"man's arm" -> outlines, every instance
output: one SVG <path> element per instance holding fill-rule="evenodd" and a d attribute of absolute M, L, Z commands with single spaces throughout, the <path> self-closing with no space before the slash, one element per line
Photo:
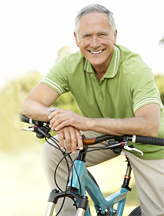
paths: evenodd
<path fill-rule="evenodd" d="M 56 101 L 59 96 L 59 94 L 54 90 L 47 85 L 43 83 L 41 83 L 36 86 L 26 98 L 23 103 L 22 105 L 21 112 L 27 116 L 33 119 L 41 121 L 51 121 L 48 117 L 48 112 L 49 106 L 50 106 Z M 64 147 L 64 139 L 65 141 L 67 152 L 73 151 L 71 152 L 76 154 L 77 144 L 80 150 L 83 148 L 82 138 L 79 130 L 71 126 L 67 127 L 67 126 L 59 130 L 56 131 L 59 137 L 59 143 L 61 148 L 63 149 Z"/>
<path fill-rule="evenodd" d="M 56 101 L 59 96 L 59 94 L 54 90 L 47 85 L 43 83 L 39 83 L 31 92 L 26 98 L 23 103 L 21 108 L 21 112 L 27 116 L 33 119 L 43 121 L 49 121 L 48 116 L 48 112 L 49 106 L 50 106 Z"/>
<path fill-rule="evenodd" d="M 93 127 L 101 132 L 106 133 L 117 135 L 123 135 L 127 134 L 132 135 L 151 136 L 157 137 L 158 133 L 158 132 L 160 124 L 160 112 L 159 105 L 157 104 L 149 104 L 137 110 L 135 114 L 135 117 L 131 118 L 117 119 L 104 119 L 104 121 L 100 121 L 99 125 L 97 126 L 96 127 L 97 123 L 95 122 L 94 121 L 92 126 Z M 107 125 L 104 128 L 103 125 Z"/>
<path fill-rule="evenodd" d="M 132 135 L 153 136 L 157 136 L 160 124 L 160 108 L 158 104 L 149 104 L 142 107 L 136 111 L 135 116 L 136 117 L 120 119 L 97 118 L 87 118 L 74 113 L 71 111 L 61 110 L 57 110 L 51 114 L 50 118 L 52 119 L 51 122 L 51 128 L 55 130 L 59 130 L 63 127 L 68 126 L 72 126 L 80 130 L 93 130 L 98 132 L 103 133 L 114 135 L 123 135 L 127 134 Z"/>

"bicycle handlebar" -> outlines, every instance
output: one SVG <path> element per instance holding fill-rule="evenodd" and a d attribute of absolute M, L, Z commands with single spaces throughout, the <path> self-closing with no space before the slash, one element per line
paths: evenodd
<path fill-rule="evenodd" d="M 150 144 L 155 145 L 164 146 L 164 138 L 151 137 L 143 136 L 130 135 L 116 136 L 106 135 L 107 134 L 94 138 L 84 138 L 83 143 L 87 145 L 92 145 L 97 143 L 101 143 L 99 142 L 104 141 L 110 139 L 129 141 L 133 142 L 134 143 Z"/>
<path fill-rule="evenodd" d="M 27 130 L 35 132 L 37 137 L 40 138 L 45 138 L 45 137 L 49 138 L 52 136 L 49 133 L 50 129 L 49 126 L 49 122 L 45 122 L 34 120 L 28 117 L 23 114 L 20 115 L 20 120 L 23 122 L 31 124 L 35 124 L 34 125 L 33 127 L 28 127 L 31 129 L 24 129 Z"/>
<path fill-rule="evenodd" d="M 83 140 L 83 144 L 86 145 L 91 145 L 99 143 L 103 141 L 110 140 L 108 139 L 113 139 L 121 142 L 122 141 L 130 141 L 134 143 L 150 144 L 155 145 L 164 146 L 164 138 L 151 137 L 145 136 L 132 135 L 114 136 L 106 134 L 99 136 L 95 138 L 88 138 L 84 137 Z M 40 125 L 44 126 L 43 125 L 49 126 L 49 122 L 45 122 L 34 120 L 22 114 L 21 113 L 20 120 L 23 122 L 31 124 L 35 124 L 40 126 Z"/>
<path fill-rule="evenodd" d="M 149 137 L 139 136 L 132 136 L 134 137 L 133 139 L 132 137 L 132 142 L 139 143 L 149 144 L 158 145 L 164 146 L 164 138 Z M 134 139 L 134 142 L 133 140 Z"/>
<path fill-rule="evenodd" d="M 43 125 L 44 124 L 48 124 L 48 122 L 44 122 L 35 120 L 32 119 L 23 114 L 20 115 L 20 120 L 23 122 L 31 124 L 39 124 Z"/>

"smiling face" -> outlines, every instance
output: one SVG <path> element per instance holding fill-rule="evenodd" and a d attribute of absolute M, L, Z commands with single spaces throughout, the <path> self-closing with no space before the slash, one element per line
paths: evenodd
<path fill-rule="evenodd" d="M 112 31 L 107 14 L 94 12 L 95 13 L 91 13 L 83 15 L 80 19 L 79 28 L 77 34 L 75 32 L 74 34 L 77 46 L 78 46 L 82 54 L 92 65 L 97 72 L 102 71 L 106 72 L 111 60 L 114 48 L 114 44 L 116 43 L 117 31 L 115 31 L 115 35 Z"/>

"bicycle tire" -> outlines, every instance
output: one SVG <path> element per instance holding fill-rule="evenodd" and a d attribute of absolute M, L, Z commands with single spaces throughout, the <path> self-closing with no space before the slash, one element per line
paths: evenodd
<path fill-rule="evenodd" d="M 140 206 L 139 206 L 135 208 L 128 216 L 141 216 L 141 210 Z"/>

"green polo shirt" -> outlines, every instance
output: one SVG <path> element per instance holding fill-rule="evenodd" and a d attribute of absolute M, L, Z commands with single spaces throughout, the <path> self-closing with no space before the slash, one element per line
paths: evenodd
<path fill-rule="evenodd" d="M 161 102 L 158 90 L 154 82 L 153 75 L 150 68 L 146 65 L 138 54 L 133 53 L 125 47 L 118 45 L 114 46 L 114 52 L 109 67 L 99 83 L 96 77 L 92 66 L 82 55 L 79 51 L 75 53 L 64 57 L 56 63 L 42 81 L 44 83 L 56 90 L 60 95 L 69 91 L 72 93 L 83 115 L 87 117 L 96 118 L 123 118 L 134 117 L 136 110 L 147 104 L 154 103 L 159 104 L 161 111 L 161 124 L 159 132 L 159 137 L 164 137 L 164 108 Z M 143 151 L 145 155 L 141 158 L 149 159 L 164 158 L 164 148 L 158 146 L 138 144 L 134 144 L 135 147 Z"/>

